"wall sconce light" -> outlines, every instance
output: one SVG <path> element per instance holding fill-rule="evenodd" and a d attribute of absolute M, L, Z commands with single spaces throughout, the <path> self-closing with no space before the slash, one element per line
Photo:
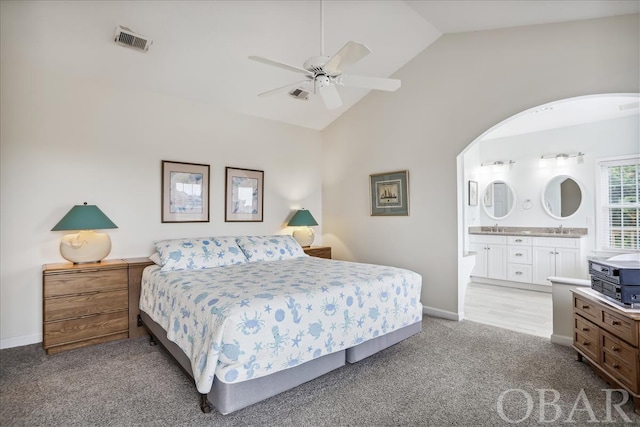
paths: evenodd
<path fill-rule="evenodd" d="M 501 171 L 504 167 L 509 166 L 515 163 L 515 161 L 509 160 L 507 161 L 498 161 L 483 163 L 481 163 L 481 167 L 490 166 L 492 166 L 493 172 L 497 172 Z"/>
<path fill-rule="evenodd" d="M 60 245 L 60 250 L 62 257 L 74 263 L 84 263 L 99 262 L 107 256 L 111 249 L 111 241 L 108 235 L 104 233 L 97 233 L 92 230 L 99 229 L 113 229 L 118 228 L 96 205 L 88 205 L 85 201 L 84 205 L 75 205 L 54 227 L 51 231 L 72 230 L 78 231 L 76 233 L 63 236 Z"/>
<path fill-rule="evenodd" d="M 562 166 L 566 165 L 571 158 L 576 158 L 576 163 L 582 163 L 584 154 L 585 153 L 580 152 L 574 153 L 569 154 L 565 153 L 561 153 L 554 155 L 545 155 L 541 156 L 540 161 L 540 165 L 545 165 L 550 159 L 555 159 L 558 166 Z"/>
<path fill-rule="evenodd" d="M 315 236 L 315 232 L 309 226 L 318 226 L 317 222 L 308 210 L 301 209 L 296 212 L 287 225 L 300 228 L 293 231 L 293 238 L 303 247 L 308 247 L 313 243 Z"/>

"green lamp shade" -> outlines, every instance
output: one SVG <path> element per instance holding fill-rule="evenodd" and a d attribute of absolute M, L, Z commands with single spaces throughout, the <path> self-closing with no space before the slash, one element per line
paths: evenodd
<path fill-rule="evenodd" d="M 54 227 L 51 231 L 72 230 L 85 230 L 108 229 L 118 228 L 96 205 L 88 205 L 85 201 L 84 205 L 75 205 Z"/>
<path fill-rule="evenodd" d="M 294 215 L 290 221 L 289 220 L 288 226 L 317 226 L 318 224 L 314 218 L 309 211 L 304 209 L 299 209 Z"/>

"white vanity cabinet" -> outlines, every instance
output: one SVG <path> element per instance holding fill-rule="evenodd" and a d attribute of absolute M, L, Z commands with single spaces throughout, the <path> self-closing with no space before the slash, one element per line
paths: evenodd
<path fill-rule="evenodd" d="M 506 236 L 474 235 L 469 235 L 469 246 L 470 250 L 476 253 L 476 262 L 473 270 L 471 276 L 503 280 L 507 280 L 507 241 Z"/>
<path fill-rule="evenodd" d="M 526 283 L 531 283 L 532 279 L 532 238 L 523 236 L 507 236 L 507 251 L 508 257 L 507 274 L 507 280 Z"/>
<path fill-rule="evenodd" d="M 536 284 L 547 285 L 551 285 L 547 278 L 553 276 L 584 279 L 587 275 L 587 263 L 584 253 L 584 243 L 582 238 L 565 238 L 543 237 L 534 237 L 532 251 L 533 271 L 532 282 Z"/>
<path fill-rule="evenodd" d="M 552 276 L 580 279 L 586 279 L 588 275 L 588 265 L 585 253 L 586 249 L 586 235 L 568 234 L 558 237 L 554 234 L 547 232 L 547 236 L 540 236 L 543 232 L 533 233 L 518 233 L 511 234 L 504 232 L 499 233 L 492 234 L 469 234 L 469 250 L 476 253 L 476 263 L 471 275 L 476 282 L 547 292 L 551 291 L 551 283 L 547 279 Z"/>

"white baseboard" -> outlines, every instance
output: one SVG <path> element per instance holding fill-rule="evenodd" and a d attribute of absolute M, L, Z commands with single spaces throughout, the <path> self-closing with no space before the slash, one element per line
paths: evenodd
<path fill-rule="evenodd" d="M 573 343 L 573 338 L 568 336 L 564 336 L 555 334 L 552 334 L 550 339 L 552 343 L 553 343 L 569 347 L 571 347 Z"/>
<path fill-rule="evenodd" d="M 425 314 L 450 320 L 459 321 L 465 317 L 461 314 L 426 306 L 423 306 L 423 314 Z"/>
<path fill-rule="evenodd" d="M 17 337 L 2 339 L 0 341 L 0 349 L 16 347 L 34 344 L 41 343 L 43 339 L 42 334 L 35 334 L 31 335 L 19 337 Z"/>

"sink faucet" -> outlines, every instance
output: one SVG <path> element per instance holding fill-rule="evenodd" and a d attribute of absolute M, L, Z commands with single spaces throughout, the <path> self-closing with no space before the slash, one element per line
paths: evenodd
<path fill-rule="evenodd" d="M 558 232 L 559 234 L 563 234 L 563 226 L 561 223 L 558 228 Z"/>
<path fill-rule="evenodd" d="M 495 232 L 498 232 L 499 231 L 497 222 L 495 225 Z"/>

